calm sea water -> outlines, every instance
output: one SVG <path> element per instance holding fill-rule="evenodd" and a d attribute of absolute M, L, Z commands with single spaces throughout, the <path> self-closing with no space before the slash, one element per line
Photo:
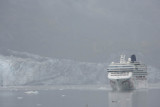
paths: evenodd
<path fill-rule="evenodd" d="M 26 88 L 19 89 L 13 88 L 15 89 L 10 88 L 6 88 L 0 89 L 0 107 L 160 107 L 160 88 L 155 88 L 141 89 L 130 91 L 113 91 L 110 89 L 104 87 L 96 88 L 90 87 L 92 88 L 71 88 L 73 89 L 65 88 L 44 89 L 43 88 L 39 89 L 40 88 L 34 88 L 24 89 Z"/>

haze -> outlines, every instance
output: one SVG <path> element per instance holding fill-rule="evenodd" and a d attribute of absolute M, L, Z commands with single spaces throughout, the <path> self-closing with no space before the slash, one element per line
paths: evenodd
<path fill-rule="evenodd" d="M 18 51 L 22 51 L 36 54 L 53 58 L 59 58 L 70 59 L 79 61 L 96 62 L 105 62 L 111 55 L 124 50 L 137 52 L 141 53 L 148 58 L 147 63 L 159 67 L 160 57 L 159 58 L 160 52 L 160 41 L 159 43 L 160 37 L 160 1 L 158 0 L 0 0 L 0 48 L 10 49 Z"/>

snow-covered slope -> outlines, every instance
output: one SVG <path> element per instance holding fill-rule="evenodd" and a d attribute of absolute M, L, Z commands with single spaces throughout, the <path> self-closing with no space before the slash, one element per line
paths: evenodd
<path fill-rule="evenodd" d="M 105 70 L 108 64 L 106 63 L 95 63 L 79 62 L 71 60 L 61 59 L 53 59 L 23 52 L 18 52 L 10 50 L 4 50 L 0 50 L 1 51 L 0 58 L 0 85 L 5 85 L 3 86 L 10 85 L 60 85 L 73 85 L 98 84 L 107 84 L 108 82 L 107 75 L 107 71 Z M 159 70 L 153 67 L 149 67 L 148 71 L 149 73 L 148 78 L 149 82 L 154 82 L 152 83 L 159 82 L 160 80 L 160 74 Z"/>

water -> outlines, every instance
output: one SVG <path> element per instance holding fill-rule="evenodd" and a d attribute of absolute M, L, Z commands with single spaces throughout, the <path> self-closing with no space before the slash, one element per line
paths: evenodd
<path fill-rule="evenodd" d="M 113 91 L 105 86 L 81 86 L 65 86 L 53 87 L 55 86 L 51 87 L 17 87 L 19 88 L 14 87 L 4 88 L 0 88 L 0 107 L 159 107 L 160 103 L 159 98 L 160 100 L 160 87 L 153 87 L 146 89 L 141 89 L 129 91 Z"/>

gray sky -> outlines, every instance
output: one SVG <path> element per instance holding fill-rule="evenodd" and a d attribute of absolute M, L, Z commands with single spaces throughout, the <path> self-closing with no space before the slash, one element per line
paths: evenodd
<path fill-rule="evenodd" d="M 23 51 L 54 58 L 60 58 L 71 59 L 79 61 L 96 62 L 104 62 L 113 54 L 124 51 L 123 50 L 142 53 L 145 57 L 149 57 L 149 61 L 154 65 L 159 66 L 160 58 L 160 15 L 160 0 L 0 0 L 0 47 L 1 47 L 18 51 Z"/>

